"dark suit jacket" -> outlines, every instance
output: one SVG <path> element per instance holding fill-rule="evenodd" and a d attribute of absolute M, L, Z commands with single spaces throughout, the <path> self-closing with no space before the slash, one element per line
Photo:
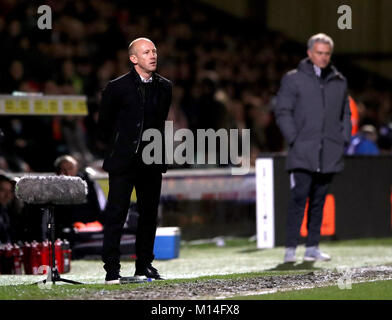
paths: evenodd
<path fill-rule="evenodd" d="M 141 144 L 144 120 L 144 100 L 141 89 L 141 82 L 140 77 L 133 67 L 130 72 L 116 79 L 109 82 L 102 93 L 102 98 L 99 113 L 98 125 L 102 139 L 108 146 L 108 151 L 104 159 L 103 168 L 106 172 L 120 174 L 130 169 L 130 166 Z M 155 73 L 153 75 L 153 82 L 156 87 L 155 93 L 152 100 L 157 111 L 155 123 L 159 123 L 158 128 L 162 135 L 163 148 L 162 156 L 163 154 L 162 164 L 157 166 L 161 172 L 166 172 L 167 166 L 164 162 L 165 149 L 164 142 L 164 125 L 168 114 L 172 96 L 172 85 L 171 81 Z"/>

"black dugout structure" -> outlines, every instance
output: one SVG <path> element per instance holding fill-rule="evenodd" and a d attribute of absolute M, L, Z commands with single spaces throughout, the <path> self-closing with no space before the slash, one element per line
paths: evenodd
<path fill-rule="evenodd" d="M 343 172 L 335 175 L 328 194 L 334 199 L 334 221 L 333 232 L 327 237 L 338 240 L 365 238 L 387 237 L 392 236 L 392 210 L 391 206 L 392 198 L 392 156 L 350 156 L 345 158 L 345 167 Z M 275 246 L 284 245 L 287 209 L 289 196 L 289 176 L 285 169 L 286 156 L 273 156 L 274 204 L 274 220 Z"/>

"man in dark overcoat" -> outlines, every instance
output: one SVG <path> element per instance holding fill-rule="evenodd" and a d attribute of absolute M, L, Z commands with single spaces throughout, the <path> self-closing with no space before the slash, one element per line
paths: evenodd
<path fill-rule="evenodd" d="M 300 62 L 297 69 L 291 71 L 283 76 L 277 98 L 275 113 L 277 122 L 289 146 L 286 167 L 290 175 L 290 195 L 287 220 L 285 262 L 296 262 L 295 253 L 306 204 L 309 200 L 307 228 L 308 232 L 304 261 L 330 260 L 330 256 L 319 249 L 320 231 L 323 215 L 323 209 L 328 189 L 334 174 L 343 170 L 343 155 L 345 146 L 349 143 L 351 135 L 350 113 L 346 78 L 331 64 L 331 57 L 334 45 L 332 39 L 324 34 L 317 34 L 308 39 L 308 57 Z"/>
<path fill-rule="evenodd" d="M 157 63 L 157 50 L 153 42 L 146 38 L 138 38 L 129 45 L 129 58 L 132 64 L 130 72 L 108 83 L 102 94 L 98 125 L 103 138 L 109 146 L 107 155 L 104 160 L 103 169 L 109 173 L 109 191 L 107 204 L 104 214 L 104 237 L 102 258 L 106 272 L 106 284 L 121 283 L 120 270 L 120 241 L 130 202 L 131 193 L 135 186 L 139 216 L 136 237 L 136 267 L 135 276 L 144 276 L 148 278 L 162 279 L 161 274 L 151 265 L 154 258 L 153 250 L 157 225 L 158 206 L 160 199 L 162 175 L 167 169 L 164 159 L 164 145 L 161 150 L 162 160 L 157 163 L 146 164 L 143 154 L 143 149 L 148 142 L 142 140 L 143 133 L 149 129 L 159 130 L 162 136 L 162 143 L 164 144 L 164 129 L 172 97 L 172 83 L 168 80 L 156 73 Z"/>

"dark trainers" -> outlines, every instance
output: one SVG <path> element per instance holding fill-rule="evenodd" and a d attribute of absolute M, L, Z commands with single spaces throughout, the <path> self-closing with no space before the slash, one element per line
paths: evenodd
<path fill-rule="evenodd" d="M 158 272 L 159 271 L 150 264 L 149 265 L 143 266 L 144 267 L 138 266 L 136 267 L 135 276 L 145 276 L 145 277 L 157 280 L 164 280 Z"/>

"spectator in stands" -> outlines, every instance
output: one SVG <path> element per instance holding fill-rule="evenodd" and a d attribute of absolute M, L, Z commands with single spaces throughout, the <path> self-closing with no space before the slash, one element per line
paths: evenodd
<path fill-rule="evenodd" d="M 7 207 L 9 211 L 9 215 L 11 224 L 11 238 L 13 242 L 18 242 L 16 241 L 24 240 L 25 234 L 26 223 L 24 215 L 25 204 L 23 201 L 16 197 L 15 192 L 16 184 L 19 179 L 15 177 L 11 179 L 12 187 L 12 199 L 9 203 Z"/>
<path fill-rule="evenodd" d="M 1 173 L 0 178 L 0 243 L 4 243 L 11 242 L 12 238 L 11 231 L 11 221 L 8 208 L 9 203 L 13 200 L 13 185 L 11 179 Z"/>
<path fill-rule="evenodd" d="M 61 132 L 65 142 L 67 150 L 73 157 L 77 158 L 80 163 L 84 166 L 86 166 L 93 161 L 93 157 L 91 153 L 87 147 L 87 141 L 84 130 L 82 121 L 81 117 L 65 116 L 61 120 Z"/>
<path fill-rule="evenodd" d="M 382 154 L 391 155 L 392 153 L 392 122 L 389 122 L 389 123 L 382 125 L 379 130 L 379 138 L 377 143 Z"/>
<path fill-rule="evenodd" d="M 85 170 L 83 171 L 80 170 L 78 161 L 73 157 L 69 155 L 64 155 L 57 158 L 54 163 L 55 172 L 59 175 L 72 176 L 80 176 L 87 184 L 88 189 L 87 200 L 86 204 L 63 206 L 59 206 L 58 210 L 63 214 L 63 219 L 68 220 L 68 224 L 69 226 L 76 222 L 82 222 L 84 223 L 97 221 L 102 221 L 103 216 L 103 211 L 106 205 L 106 198 L 101 188 L 97 182 L 91 179 Z"/>
<path fill-rule="evenodd" d="M 88 190 L 87 201 L 85 204 L 73 205 L 55 205 L 56 217 L 56 236 L 62 238 L 67 238 L 73 246 L 74 227 L 74 223 L 81 222 L 78 226 L 88 225 L 91 229 L 93 226 L 95 230 L 102 230 L 102 213 L 106 204 L 106 198 L 101 188 L 98 183 L 90 178 L 85 170 L 80 169 L 78 161 L 73 157 L 69 155 L 59 156 L 55 161 L 54 166 L 56 174 L 70 176 L 80 176 L 87 184 Z M 15 214 L 10 218 L 15 217 L 13 225 L 13 232 L 15 239 L 25 241 L 34 241 L 32 240 L 42 241 L 47 238 L 46 230 L 47 224 L 40 205 L 33 204 L 29 204 L 20 209 L 20 203 L 13 203 L 13 209 L 17 209 Z M 15 218 L 20 216 L 20 220 Z"/>
<path fill-rule="evenodd" d="M 218 80 L 217 90 L 225 89 L 231 100 L 239 100 L 244 106 L 250 103 L 244 99 L 244 92 L 262 98 L 262 106 L 268 106 L 278 87 L 278 80 L 286 71 L 299 63 L 303 48 L 278 34 L 259 27 L 248 20 L 241 20 L 225 15 L 219 16 L 219 11 L 211 11 L 209 6 L 198 1 L 189 3 L 172 0 L 156 3 L 153 11 L 147 2 L 134 5 L 127 1 L 93 0 L 80 1 L 64 0 L 51 3 L 52 12 L 56 22 L 50 31 L 39 30 L 36 25 L 36 6 L 29 0 L 1 1 L 0 36 L 2 47 L 2 58 L 0 62 L 0 92 L 8 94 L 16 90 L 40 92 L 47 94 L 81 93 L 88 96 L 88 109 L 99 101 L 99 93 L 107 82 L 123 74 L 127 66 L 121 57 L 127 54 L 124 48 L 131 38 L 135 38 L 139 34 L 150 34 L 160 45 L 158 49 L 165 58 L 160 65 L 160 73 L 171 80 L 184 91 L 180 107 L 174 109 L 173 113 L 184 112 L 189 129 L 214 125 L 216 119 L 207 112 L 200 113 L 203 108 L 196 100 L 201 98 L 201 81 L 207 73 L 215 73 Z M 32 142 L 34 152 L 29 159 L 7 159 L 11 170 L 24 171 L 27 163 L 32 171 L 50 171 L 55 157 L 67 153 L 77 156 L 78 151 L 87 163 L 92 159 L 85 149 L 85 122 L 90 121 L 87 126 L 89 131 L 93 124 L 90 115 L 78 123 L 63 123 L 62 149 L 53 151 L 51 144 L 60 147 L 51 134 L 27 135 Z M 374 123 L 377 128 L 386 123 L 385 115 L 391 110 L 392 96 L 389 92 L 390 85 L 385 78 L 376 81 L 371 74 L 362 71 L 350 81 L 350 89 L 357 101 L 361 123 Z M 276 135 L 274 118 L 261 136 L 252 135 L 251 143 L 259 148 L 261 152 L 282 151 L 282 139 Z M 103 158 L 102 144 L 90 140 L 88 145 L 94 158 Z M 15 155 L 14 145 L 9 143 L 3 153 L 7 155 Z M 251 129 L 258 126 L 256 118 L 250 118 L 245 127 Z M 47 122 L 46 127 L 35 124 L 34 129 L 42 128 L 46 134 L 51 127 Z M 359 73 L 358 67 L 347 65 L 347 70 Z M 220 24 L 210 24 L 211 19 L 216 19 Z M 214 102 L 214 113 L 220 109 Z M 247 31 L 258 30 L 257 34 Z M 246 119 L 248 111 L 244 110 Z M 46 157 L 39 156 L 44 152 Z M 76 136 L 80 143 L 75 142 Z"/>
<path fill-rule="evenodd" d="M 28 120 L 18 118 L 13 116 L 11 117 L 3 117 L 0 121 L 0 126 L 2 127 L 1 142 L 0 140 L 1 147 L 0 152 L 4 158 L 5 161 L 3 169 L 15 172 L 30 172 L 30 167 L 26 160 L 31 159 L 32 153 L 31 132 L 28 127 Z"/>
<path fill-rule="evenodd" d="M 359 115 L 357 103 L 355 101 L 350 95 L 349 98 L 349 103 L 351 115 L 352 132 L 351 133 L 352 136 L 356 135 L 358 133 L 359 119 Z"/>
<path fill-rule="evenodd" d="M 15 189 L 17 178 L 12 178 L 4 173 L 0 173 L 0 242 L 4 242 L 4 234 L 9 242 L 16 242 L 20 240 L 25 240 L 25 229 L 27 225 L 24 214 L 24 203 L 19 199 L 15 196 Z"/>
<path fill-rule="evenodd" d="M 325 34 L 316 34 L 308 40 L 308 58 L 301 61 L 297 69 L 289 72 L 283 77 L 280 89 L 277 96 L 275 111 L 277 122 L 289 146 L 286 168 L 290 174 L 290 198 L 288 207 L 285 262 L 296 262 L 295 253 L 306 203 L 309 197 L 308 222 L 308 237 L 306 243 L 305 261 L 323 261 L 330 260 L 330 256 L 322 252 L 318 248 L 323 211 L 326 195 L 334 174 L 343 169 L 343 159 L 344 145 L 349 143 L 351 134 L 351 117 L 347 93 L 347 83 L 345 77 L 330 63 L 333 47 L 333 40 Z"/>
<path fill-rule="evenodd" d="M 351 138 L 350 144 L 346 150 L 346 154 L 351 155 L 379 155 L 380 153 L 379 149 L 376 142 L 378 137 L 376 129 L 373 125 L 365 125 L 360 128 L 360 132 Z"/>

